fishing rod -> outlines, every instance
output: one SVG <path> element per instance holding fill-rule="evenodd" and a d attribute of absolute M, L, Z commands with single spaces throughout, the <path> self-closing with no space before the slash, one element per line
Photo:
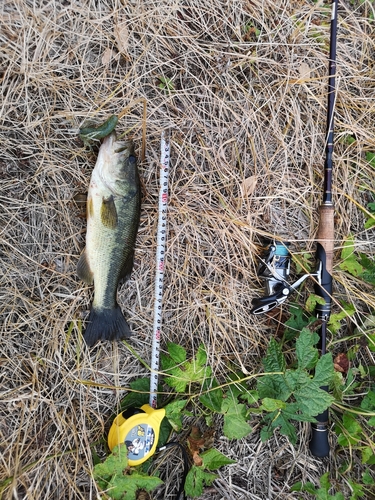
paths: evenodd
<path fill-rule="evenodd" d="M 304 275 L 293 284 L 289 284 L 287 280 L 290 272 L 289 242 L 274 242 L 267 248 L 264 256 L 258 268 L 258 276 L 265 280 L 266 295 L 253 300 L 251 313 L 256 314 L 265 313 L 282 304 L 295 289 L 308 277 L 313 277 L 315 282 L 314 289 L 315 293 L 323 299 L 324 303 L 316 305 L 315 313 L 321 324 L 319 334 L 320 338 L 319 347 L 323 356 L 326 352 L 327 324 L 331 313 L 332 299 L 332 279 L 334 240 L 334 206 L 332 200 L 332 179 L 334 135 L 334 110 L 336 94 L 336 53 L 337 31 L 337 16 L 338 0 L 332 0 L 332 12 L 330 28 L 330 45 L 328 75 L 328 95 L 324 170 L 323 193 L 323 199 L 319 209 L 319 221 L 316 239 L 316 272 Z M 315 417 L 317 422 L 312 424 L 309 447 L 312 454 L 317 457 L 323 457 L 328 456 L 330 449 L 328 439 L 328 419 L 329 415 L 328 409 Z M 328 387 L 321 388 L 328 391 Z"/>
<path fill-rule="evenodd" d="M 334 241 L 334 206 L 332 200 L 332 181 L 334 134 L 334 110 L 336 94 L 336 53 L 337 31 L 337 16 L 338 0 L 332 0 L 332 14 L 330 32 L 330 46 L 328 92 L 327 121 L 323 193 L 323 200 L 319 210 L 319 222 L 317 236 L 316 260 L 321 268 L 320 280 L 315 285 L 315 293 L 324 299 L 324 304 L 316 304 L 316 316 L 322 321 L 320 329 L 320 343 L 321 355 L 326 354 L 326 344 L 327 324 L 330 316 L 332 303 L 332 280 Z M 317 422 L 312 424 L 311 438 L 309 445 L 311 453 L 315 456 L 320 457 L 328 456 L 329 452 L 328 431 L 328 409 L 316 416 Z M 323 387 L 327 392 L 329 387 Z"/>

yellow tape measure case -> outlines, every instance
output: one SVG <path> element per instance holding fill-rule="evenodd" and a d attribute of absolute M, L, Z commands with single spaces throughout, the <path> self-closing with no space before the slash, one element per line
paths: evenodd
<path fill-rule="evenodd" d="M 125 443 L 128 451 L 128 462 L 130 466 L 140 465 L 144 462 L 155 452 L 159 437 L 159 432 L 161 423 L 165 415 L 165 409 L 160 409 L 156 410 L 147 404 L 138 409 L 129 411 L 129 410 L 123 412 L 116 417 L 110 429 L 108 437 L 108 444 L 111 451 L 117 444 Z"/>

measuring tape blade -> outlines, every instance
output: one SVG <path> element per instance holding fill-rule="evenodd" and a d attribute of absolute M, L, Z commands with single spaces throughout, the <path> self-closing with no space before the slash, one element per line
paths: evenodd
<path fill-rule="evenodd" d="M 157 404 L 158 378 L 160 351 L 161 325 L 162 323 L 162 309 L 163 287 L 165 260 L 165 251 L 167 228 L 168 183 L 170 154 L 170 142 L 163 131 L 161 139 L 160 183 L 159 200 L 159 216 L 157 234 L 156 269 L 155 284 L 154 321 L 153 327 L 152 348 L 150 384 L 150 398 L 149 403 L 152 408 L 156 408 Z"/>

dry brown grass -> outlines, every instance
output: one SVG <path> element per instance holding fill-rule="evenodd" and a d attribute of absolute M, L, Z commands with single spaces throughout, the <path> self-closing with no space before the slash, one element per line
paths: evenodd
<path fill-rule="evenodd" d="M 0 477 L 3 499 L 97 499 L 97 490 L 90 477 L 91 447 L 106 435 L 109 421 L 131 380 L 148 373 L 123 344 L 106 344 L 89 351 L 80 337 L 80 319 L 90 303 L 90 290 L 76 276 L 75 267 L 84 243 L 85 221 L 75 196 L 86 192 L 96 153 L 85 148 L 76 135 L 79 127 L 90 120 L 99 123 L 137 99 L 147 99 L 147 155 L 141 168 L 144 196 L 133 278 L 120 288 L 119 299 L 133 328 L 132 346 L 146 363 L 150 360 L 160 132 L 169 127 L 172 138 L 168 246 L 164 301 L 164 339 L 180 343 L 192 353 L 202 341 L 207 348 L 210 364 L 218 376 L 226 372 L 229 361 L 250 374 L 261 371 L 261 357 L 277 322 L 249 315 L 251 299 L 263 293 L 256 272 L 257 256 L 265 236 L 279 235 L 293 242 L 293 252 L 313 251 L 321 189 L 325 123 L 328 26 L 329 15 L 320 2 L 269 0 L 150 1 L 132 0 L 39 0 L 4 0 L 1 4 L 1 98 L 0 207 L 1 437 Z M 340 1 L 339 16 L 337 118 L 335 159 L 336 245 L 337 251 L 350 230 L 360 248 L 372 257 L 374 231 L 364 231 L 362 210 L 374 197 L 374 171 L 365 160 L 364 151 L 375 149 L 374 26 L 368 20 L 375 6 L 367 0 L 359 7 L 357 2 Z M 308 428 L 300 425 L 300 443 L 295 450 L 284 438 L 276 437 L 262 445 L 257 428 L 249 438 L 231 444 L 218 433 L 215 445 L 239 463 L 221 470 L 219 479 L 205 497 L 215 499 L 290 499 L 299 497 L 288 490 L 296 480 L 316 480 L 328 467 L 335 472 L 342 458 L 335 456 L 323 463 L 309 455 L 306 444 Z M 336 297 L 375 307 L 375 296 L 335 267 Z M 142 132 L 142 105 L 138 104 L 120 120 L 120 128 L 131 131 L 140 151 Z M 174 91 L 169 93 L 158 89 L 159 77 L 172 79 Z M 256 189 L 247 194 L 243 182 L 255 175 Z M 357 141 L 350 145 L 341 140 L 348 134 L 355 134 Z"/>

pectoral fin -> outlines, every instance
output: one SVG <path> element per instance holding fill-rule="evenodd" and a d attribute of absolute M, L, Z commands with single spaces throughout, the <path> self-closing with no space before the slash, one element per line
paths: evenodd
<path fill-rule="evenodd" d="M 115 205 L 113 196 L 112 195 L 107 199 L 103 197 L 102 201 L 101 210 L 100 212 L 102 224 L 106 227 L 111 229 L 115 229 L 117 225 L 118 221 L 117 211 Z"/>
<path fill-rule="evenodd" d="M 87 283 L 87 284 L 92 285 L 94 281 L 94 279 L 93 272 L 91 271 L 87 258 L 85 250 L 81 255 L 78 262 L 77 267 L 77 273 L 80 279 Z"/>

